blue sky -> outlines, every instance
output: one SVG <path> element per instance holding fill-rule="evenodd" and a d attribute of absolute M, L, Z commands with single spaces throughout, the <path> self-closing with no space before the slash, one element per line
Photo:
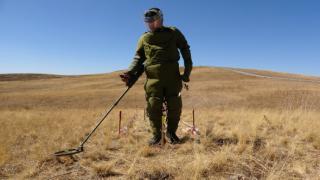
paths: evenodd
<path fill-rule="evenodd" d="M 127 68 L 133 58 L 138 38 L 146 29 L 142 17 L 144 11 L 151 7 L 159 7 L 164 11 L 165 25 L 178 27 L 185 35 L 191 47 L 194 66 L 219 66 L 262 69 L 311 75 L 320 76 L 320 1 L 314 0 L 26 0 L 0 0 L 0 73 L 42 73 L 65 74 L 88 74 L 109 72 Z"/>

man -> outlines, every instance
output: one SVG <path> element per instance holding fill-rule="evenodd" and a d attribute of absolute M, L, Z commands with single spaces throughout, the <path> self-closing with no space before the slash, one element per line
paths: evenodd
<path fill-rule="evenodd" d="M 153 136 L 149 142 L 149 145 L 156 145 L 160 143 L 161 139 L 162 115 L 162 105 L 164 101 L 166 101 L 168 110 L 167 118 L 168 118 L 166 135 L 169 141 L 169 143 L 174 144 L 180 143 L 180 139 L 177 137 L 176 133 L 180 119 L 182 104 L 180 93 L 182 86 L 182 81 L 189 82 L 189 78 L 192 68 L 192 61 L 189 46 L 183 34 L 176 27 L 167 27 L 163 26 L 163 15 L 160 9 L 156 8 L 151 8 L 144 13 L 144 20 L 149 29 L 149 31 L 145 33 L 140 37 L 134 58 L 128 71 L 120 76 L 129 88 L 134 84 L 141 74 L 145 71 L 147 79 L 144 88 L 146 93 L 147 109 L 147 114 L 149 118 L 152 129 Z M 183 75 L 180 75 L 178 62 L 180 58 L 179 51 L 179 49 L 184 61 L 184 65 L 185 67 Z"/>

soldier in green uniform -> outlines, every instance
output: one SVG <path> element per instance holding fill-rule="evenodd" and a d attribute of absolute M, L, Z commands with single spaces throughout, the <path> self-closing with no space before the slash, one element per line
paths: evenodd
<path fill-rule="evenodd" d="M 152 128 L 153 136 L 149 142 L 149 145 L 154 145 L 159 144 L 161 139 L 162 115 L 162 105 L 164 101 L 166 101 L 168 110 L 167 118 L 168 118 L 166 135 L 170 143 L 175 144 L 180 143 L 180 140 L 176 134 L 181 115 L 182 103 L 180 92 L 182 88 L 182 81 L 189 82 L 189 78 L 192 68 L 192 62 L 190 48 L 183 34 L 176 28 L 163 26 L 163 15 L 160 9 L 156 8 L 151 8 L 144 13 L 144 20 L 149 29 L 149 31 L 145 33 L 140 37 L 134 58 L 127 72 L 121 75 L 122 80 L 126 83 L 127 86 L 132 86 L 143 72 L 145 72 L 147 79 L 144 88 L 146 93 L 147 109 L 147 113 Z M 184 60 L 184 74 L 180 75 L 178 62 L 180 58 L 179 50 Z"/>

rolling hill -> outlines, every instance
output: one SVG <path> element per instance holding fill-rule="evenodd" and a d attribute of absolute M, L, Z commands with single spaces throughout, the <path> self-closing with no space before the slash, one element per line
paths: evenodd
<path fill-rule="evenodd" d="M 121 95 L 125 88 L 119 77 L 121 71 L 104 74 L 73 76 L 30 74 L 6 74 L 0 75 L 0 135 L 0 178 L 27 179 L 97 179 L 101 178 L 128 179 L 237 179 L 241 178 L 256 179 L 316 179 L 320 177 L 320 134 L 318 130 L 320 123 L 320 78 L 293 74 L 258 70 L 212 67 L 195 67 L 192 73 L 189 90 L 183 89 L 182 94 L 184 107 L 178 134 L 183 140 L 183 144 L 173 145 L 167 144 L 163 147 L 149 147 L 145 144 L 150 136 L 149 123 L 144 117 L 145 99 L 143 85 L 146 77 L 142 76 L 87 143 L 84 152 L 73 157 L 56 158 L 51 154 L 64 148 L 76 147 L 83 138 L 94 126 L 108 107 Z M 188 134 L 188 125 L 192 125 L 192 112 L 193 108 L 195 112 L 196 128 L 200 130 L 200 135 Z M 123 134 L 118 136 L 118 116 L 120 110 L 123 115 Z M 297 79 L 302 81 L 287 80 Z M 260 75 L 255 76 L 246 73 Z"/>

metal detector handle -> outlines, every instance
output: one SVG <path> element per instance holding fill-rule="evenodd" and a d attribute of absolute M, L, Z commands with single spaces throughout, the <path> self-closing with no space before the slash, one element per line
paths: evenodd
<path fill-rule="evenodd" d="M 124 92 L 117 100 L 110 108 L 100 121 L 99 121 L 95 127 L 86 137 L 84 141 L 82 141 L 79 147 L 79 148 L 83 148 L 83 146 L 87 141 L 90 137 L 95 131 L 104 120 L 109 114 L 113 109 L 120 101 L 122 99 L 132 86 L 128 86 L 126 90 Z"/>

